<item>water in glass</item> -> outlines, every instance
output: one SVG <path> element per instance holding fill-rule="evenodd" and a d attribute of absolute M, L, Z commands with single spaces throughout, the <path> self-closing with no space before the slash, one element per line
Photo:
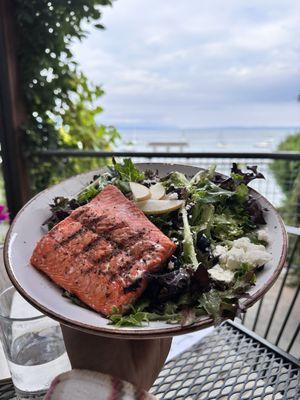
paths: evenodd
<path fill-rule="evenodd" d="M 59 374 L 70 369 L 70 365 L 68 357 L 66 353 L 61 331 L 59 324 L 49 318 L 42 315 L 29 305 L 11 288 L 0 295 L 0 322 L 2 334 L 2 340 L 3 346 L 18 398 L 27 400 L 34 399 L 42 399 L 52 380 Z M 11 311 L 4 316 L 4 305 Z M 21 310 L 22 318 L 16 318 L 16 314 Z M 7 296 L 11 296 L 8 302 Z M 6 296 L 5 302 L 4 295 Z"/>

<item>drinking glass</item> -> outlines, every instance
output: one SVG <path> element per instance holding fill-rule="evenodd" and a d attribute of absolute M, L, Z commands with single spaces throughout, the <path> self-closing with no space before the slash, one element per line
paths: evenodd
<path fill-rule="evenodd" d="M 18 400 L 42 399 L 50 385 L 51 382 L 57 375 L 70 369 L 70 363 L 66 352 L 62 335 L 59 323 L 45 316 L 27 303 L 17 292 L 12 286 L 0 293 L 0 335 L 6 357 Z"/>

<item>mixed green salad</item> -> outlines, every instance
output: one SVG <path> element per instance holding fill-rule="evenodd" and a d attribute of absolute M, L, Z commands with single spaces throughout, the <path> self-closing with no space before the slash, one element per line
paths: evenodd
<path fill-rule="evenodd" d="M 119 162 L 113 159 L 113 165 L 108 168 L 106 173 L 94 176 L 91 182 L 75 197 L 71 199 L 60 197 L 55 198 L 51 206 L 51 216 L 46 222 L 49 229 L 68 216 L 76 208 L 87 203 L 109 183 L 118 187 L 126 197 L 136 202 L 154 224 L 177 245 L 176 251 L 158 273 L 147 273 L 148 286 L 142 296 L 126 315 L 122 315 L 116 310 L 110 317 L 111 323 L 118 326 L 140 326 L 158 320 L 185 325 L 193 323 L 203 316 L 210 315 L 218 325 L 224 318 L 234 318 L 241 310 L 240 299 L 247 296 L 247 292 L 256 281 L 256 271 L 264 266 L 271 258 L 266 248 L 269 239 L 267 231 L 261 227 L 266 224 L 263 210 L 260 205 L 250 194 L 248 184 L 255 179 L 265 178 L 257 170 L 257 166 L 247 166 L 246 172 L 242 171 L 237 164 L 233 163 L 230 178 L 217 173 L 214 166 L 200 171 L 194 177 L 188 177 L 176 170 L 164 176 L 160 176 L 156 170 L 140 171 L 129 158 Z M 141 185 L 148 190 L 157 189 L 162 190 L 161 197 L 164 203 L 136 201 L 133 183 Z M 86 306 L 72 294 L 67 292 L 63 294 L 79 305 Z M 164 209 L 161 204 L 175 204 L 174 200 L 178 205 Z M 145 207 L 150 204 L 160 204 L 156 209 Z"/>

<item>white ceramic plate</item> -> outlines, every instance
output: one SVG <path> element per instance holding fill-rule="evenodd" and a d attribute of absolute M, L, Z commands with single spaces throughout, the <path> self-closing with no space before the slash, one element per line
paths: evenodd
<path fill-rule="evenodd" d="M 55 196 L 72 197 L 91 181 L 96 172 L 92 172 L 78 175 L 45 190 L 36 196 L 23 207 L 14 220 L 6 238 L 4 251 L 5 265 L 11 280 L 21 295 L 39 310 L 62 323 L 71 327 L 96 334 L 107 336 L 134 338 L 151 338 L 177 335 L 201 329 L 213 324 L 212 318 L 204 317 L 192 326 L 181 327 L 179 324 L 171 325 L 164 322 L 152 322 L 147 326 L 135 328 L 118 328 L 109 324 L 108 320 L 95 312 L 75 305 L 62 296 L 62 290 L 44 275 L 30 265 L 30 258 L 36 244 L 43 234 L 41 227 L 43 223 L 50 215 L 49 206 Z M 253 304 L 272 286 L 279 274 L 284 264 L 287 250 L 287 235 L 282 221 L 279 215 L 270 203 L 262 196 L 251 189 L 252 194 L 266 211 L 265 216 L 271 241 L 268 249 L 272 255 L 272 261 L 265 265 L 264 269 L 257 274 L 257 284 L 249 291 L 250 296 L 241 302 L 247 307 Z M 191 177 L 199 171 L 198 167 L 174 164 L 145 163 L 138 165 L 141 170 L 149 169 L 158 170 L 161 176 L 175 170 L 182 172 Z"/>

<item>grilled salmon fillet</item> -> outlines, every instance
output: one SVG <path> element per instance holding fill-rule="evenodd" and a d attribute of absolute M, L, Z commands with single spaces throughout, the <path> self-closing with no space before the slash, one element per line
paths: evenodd
<path fill-rule="evenodd" d="M 159 270 L 160 266 L 171 256 L 177 246 L 145 217 L 146 216 L 113 185 L 108 185 L 89 203 L 76 209 L 66 218 L 49 231 L 38 243 L 32 254 L 31 261 L 32 265 L 46 274 L 58 285 L 75 295 L 86 304 L 107 317 L 117 308 L 123 314 L 141 295 L 147 284 L 146 273 Z"/>

